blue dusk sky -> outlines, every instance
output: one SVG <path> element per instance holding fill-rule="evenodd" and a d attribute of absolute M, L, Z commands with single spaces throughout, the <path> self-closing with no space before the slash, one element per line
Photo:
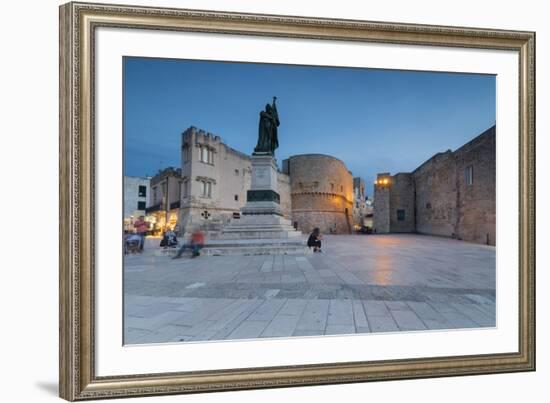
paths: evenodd
<path fill-rule="evenodd" d="M 328 154 L 343 160 L 352 174 L 366 179 L 368 196 L 372 196 L 372 184 L 378 172 L 410 172 L 436 153 L 450 149 L 454 150 L 496 123 L 496 77 L 488 75 L 284 65 L 136 58 L 124 58 L 124 175 L 137 176 L 153 176 L 161 167 L 180 166 L 181 133 L 191 125 L 217 135 L 232 148 L 251 155 L 257 141 L 259 113 L 275 95 L 281 123 L 279 129 L 279 148 L 275 151 L 278 162 L 292 155 L 308 153 Z"/>

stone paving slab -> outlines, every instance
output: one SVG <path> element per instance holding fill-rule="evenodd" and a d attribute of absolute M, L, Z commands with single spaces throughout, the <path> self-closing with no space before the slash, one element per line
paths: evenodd
<path fill-rule="evenodd" d="M 262 333 L 269 323 L 269 321 L 265 321 L 245 320 L 231 332 L 226 338 L 231 339 L 258 338 Z"/>
<path fill-rule="evenodd" d="M 330 302 L 329 300 L 310 300 L 307 304 L 303 312 L 299 322 L 296 328 L 297 331 L 304 330 L 315 330 L 320 332 L 316 334 L 324 334 L 324 330 L 326 326 L 327 319 Z"/>
<path fill-rule="evenodd" d="M 245 319 L 261 305 L 262 301 L 260 300 L 249 300 L 244 303 L 243 307 L 238 310 L 236 315 L 232 319 L 228 321 L 224 321 L 224 325 L 211 336 L 210 340 L 220 340 L 228 338 L 235 328 L 241 324 Z"/>
<path fill-rule="evenodd" d="M 288 337 L 292 335 L 295 330 L 300 319 L 300 315 L 278 315 L 272 319 L 262 333 L 260 337 Z"/>
<path fill-rule="evenodd" d="M 330 326 L 341 325 L 345 325 L 354 326 L 354 322 L 353 307 L 352 300 L 334 300 L 330 300 L 329 309 L 327 319 L 327 328 Z M 354 333 L 355 331 L 351 332 Z"/>
<path fill-rule="evenodd" d="M 325 236 L 322 254 L 246 256 L 202 256 L 196 259 L 185 258 L 174 260 L 167 256 L 155 256 L 152 245 L 147 243 L 145 254 L 125 256 L 124 285 L 124 340 L 126 344 L 322 335 L 494 327 L 496 315 L 495 272 L 495 248 L 442 238 L 408 234 L 404 235 L 350 236 Z"/>
<path fill-rule="evenodd" d="M 400 330 L 395 321 L 391 315 L 373 315 L 368 317 L 369 319 L 370 328 L 372 332 L 391 332 Z"/>
<path fill-rule="evenodd" d="M 370 332 L 370 326 L 367 319 L 364 308 L 362 300 L 352 300 L 353 312 L 354 323 L 356 327 L 358 333 L 366 333 Z"/>
<path fill-rule="evenodd" d="M 409 310 L 395 310 L 390 312 L 392 316 L 400 330 L 407 330 L 411 331 L 416 330 L 424 330 L 428 328 L 425 325 L 420 319 L 413 311 Z"/>
<path fill-rule="evenodd" d="M 439 312 L 427 303 L 423 302 L 418 302 L 410 301 L 406 303 L 417 315 L 422 321 L 428 329 L 448 329 L 453 328 L 452 324 Z"/>

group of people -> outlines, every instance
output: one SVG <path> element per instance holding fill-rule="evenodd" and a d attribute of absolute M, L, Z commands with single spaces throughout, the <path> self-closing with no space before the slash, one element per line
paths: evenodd
<path fill-rule="evenodd" d="M 134 253 L 142 253 L 144 250 L 145 242 L 145 238 L 150 228 L 150 224 L 146 221 L 144 216 L 140 216 L 134 223 L 133 225 L 135 232 L 131 233 L 125 232 L 125 254 Z M 200 255 L 200 251 L 204 246 L 205 237 L 203 232 L 199 229 L 195 229 L 192 234 L 189 243 L 182 244 L 173 258 L 180 258 L 183 253 L 188 249 L 190 249 L 192 253 L 192 257 L 196 257 Z M 163 248 L 173 248 L 179 246 L 179 242 L 177 238 L 177 232 L 171 229 L 169 229 L 164 233 L 159 246 Z"/>
<path fill-rule="evenodd" d="M 125 243 L 125 254 L 132 253 L 142 253 L 144 249 L 145 237 L 149 229 L 149 224 L 142 215 L 134 222 L 135 233 L 130 234 L 126 234 Z M 179 259 L 186 250 L 190 249 L 193 257 L 200 256 L 200 252 L 203 248 L 205 243 L 205 234 L 198 228 L 192 232 L 189 242 L 181 245 L 173 259 Z M 319 228 L 314 228 L 307 241 L 307 247 L 313 248 L 313 252 L 321 253 L 321 242 L 323 238 Z M 164 234 L 160 243 L 160 247 L 168 248 L 175 247 L 179 245 L 176 232 L 172 230 L 168 230 Z"/>

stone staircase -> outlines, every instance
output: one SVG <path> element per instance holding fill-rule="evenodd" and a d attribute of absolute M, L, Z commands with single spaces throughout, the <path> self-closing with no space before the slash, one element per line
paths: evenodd
<path fill-rule="evenodd" d="M 302 233 L 298 231 L 292 226 L 290 221 L 280 216 L 274 215 L 244 215 L 239 219 L 233 219 L 228 226 L 223 227 L 215 239 L 225 240 L 270 239 L 289 239 L 302 237 Z"/>
<path fill-rule="evenodd" d="M 217 239 L 207 241 L 204 247 L 201 251 L 201 256 L 216 256 L 239 255 L 304 255 L 311 254 L 312 250 L 306 246 L 306 238 L 300 237 L 269 239 L 227 239 L 223 240 Z M 156 256 L 168 256 L 170 257 L 175 256 L 180 247 L 174 248 L 163 248 L 154 250 L 153 254 Z M 191 256 L 191 250 L 186 250 L 183 256 Z"/>
<path fill-rule="evenodd" d="M 292 237 L 294 238 L 262 239 L 252 239 L 246 240 L 242 239 L 234 240 L 213 240 L 207 243 L 201 253 L 201 254 L 209 256 L 242 255 L 303 255 L 312 253 L 310 249 L 306 246 L 306 240 L 301 237 Z"/>

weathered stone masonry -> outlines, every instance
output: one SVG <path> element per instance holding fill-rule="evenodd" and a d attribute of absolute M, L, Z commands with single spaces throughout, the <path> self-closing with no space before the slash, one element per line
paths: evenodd
<path fill-rule="evenodd" d="M 294 225 L 305 234 L 311 232 L 315 227 L 319 227 L 322 233 L 350 234 L 352 230 L 354 193 L 353 188 L 353 176 L 342 161 L 331 156 L 319 154 L 304 154 L 291 157 L 283 162 L 283 172 L 289 175 L 292 212 L 291 219 Z"/>
<path fill-rule="evenodd" d="M 477 243 L 496 245 L 496 128 L 494 126 L 453 152 L 449 150 L 435 155 L 411 173 L 400 173 L 392 176 L 388 173 L 379 174 L 375 185 L 374 228 L 377 233 L 400 232 L 413 232 L 451 237 Z"/>

